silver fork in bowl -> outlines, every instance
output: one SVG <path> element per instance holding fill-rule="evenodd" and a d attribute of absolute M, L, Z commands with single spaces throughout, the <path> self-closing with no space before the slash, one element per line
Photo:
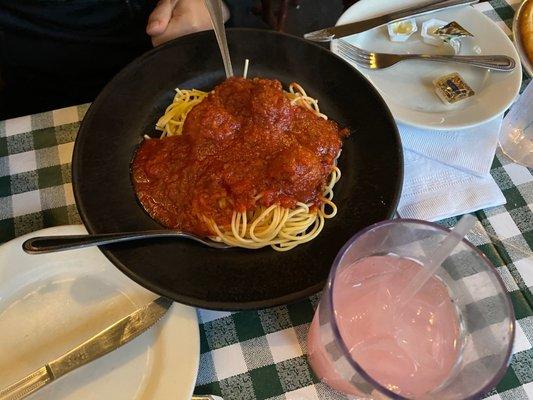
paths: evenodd
<path fill-rule="evenodd" d="M 441 62 L 452 62 L 461 63 L 483 68 L 486 68 L 497 71 L 512 71 L 515 67 L 515 61 L 510 57 L 503 55 L 472 55 L 468 56 L 454 55 L 405 54 L 397 54 L 370 52 L 353 45 L 343 40 L 339 40 L 336 42 L 338 53 L 342 56 L 352 61 L 362 67 L 370 69 L 383 69 L 405 60 L 411 60 L 416 59 L 421 60 Z"/>

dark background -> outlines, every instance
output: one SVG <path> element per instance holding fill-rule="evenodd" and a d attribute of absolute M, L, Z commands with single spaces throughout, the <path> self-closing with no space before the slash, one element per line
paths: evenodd
<path fill-rule="evenodd" d="M 0 0 L 0 120 L 45 111 L 92 101 L 108 81 L 129 62 L 152 47 L 148 37 L 144 32 L 148 15 L 155 5 L 155 0 Z M 355 1 L 352 0 L 226 0 L 232 14 L 227 27 L 250 27 L 279 30 L 300 36 L 306 32 L 333 25 L 344 10 Z"/>

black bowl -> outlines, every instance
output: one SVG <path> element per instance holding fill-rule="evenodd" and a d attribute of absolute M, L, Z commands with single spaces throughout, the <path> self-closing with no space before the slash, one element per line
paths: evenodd
<path fill-rule="evenodd" d="M 250 59 L 249 77 L 255 76 L 278 79 L 286 86 L 293 81 L 300 83 L 311 96 L 318 99 L 322 111 L 341 125 L 350 128 L 351 135 L 344 143 L 339 163 L 343 176 L 335 187 L 335 202 L 338 207 L 338 216 L 328 221 L 320 235 L 312 241 L 281 254 L 269 247 L 257 250 L 238 249 L 216 250 L 188 240 L 160 239 L 102 246 L 101 250 L 121 271 L 146 288 L 182 303 L 205 308 L 231 310 L 268 307 L 298 300 L 317 292 L 322 288 L 337 252 L 352 235 L 371 224 L 391 217 L 395 210 L 401 189 L 403 168 L 401 145 L 395 122 L 383 100 L 365 78 L 347 63 L 324 48 L 299 38 L 271 31 L 244 29 L 229 29 L 227 35 L 236 75 L 242 75 L 244 60 Z M 91 106 L 83 121 L 76 140 L 73 158 L 73 182 L 75 198 L 82 220 L 90 233 L 97 233 L 161 229 L 160 225 L 149 217 L 136 198 L 130 177 L 130 162 L 144 134 L 153 134 L 155 123 L 173 97 L 175 87 L 209 90 L 224 80 L 224 69 L 213 32 L 202 32 L 178 39 L 152 50 L 131 63 L 109 83 Z"/>

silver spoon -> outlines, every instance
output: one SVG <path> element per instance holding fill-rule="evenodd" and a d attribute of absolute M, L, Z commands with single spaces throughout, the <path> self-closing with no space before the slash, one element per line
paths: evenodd
<path fill-rule="evenodd" d="M 190 239 L 216 249 L 224 249 L 232 247 L 224 243 L 215 241 L 195 235 L 178 231 L 166 230 L 153 230 L 147 231 L 99 234 L 77 235 L 49 236 L 42 236 L 30 238 L 23 243 L 22 247 L 25 252 L 31 254 L 39 254 L 103 245 L 128 241 L 165 237 L 182 238 Z"/>
<path fill-rule="evenodd" d="M 227 79 L 234 75 L 229 52 L 227 44 L 226 36 L 223 19 L 223 11 L 222 4 L 221 0 L 204 0 L 205 5 L 209 12 L 213 26 L 216 38 L 219 46 L 223 61 L 226 75 Z"/>

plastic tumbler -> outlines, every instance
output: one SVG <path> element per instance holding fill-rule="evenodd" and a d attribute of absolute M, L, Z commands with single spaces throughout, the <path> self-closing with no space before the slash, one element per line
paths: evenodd
<path fill-rule="evenodd" d="M 503 120 L 499 139 L 501 147 L 504 153 L 517 163 L 533 169 L 533 86 L 530 82 L 518 99 L 513 105 Z"/>
<path fill-rule="evenodd" d="M 339 252 L 335 260 L 308 334 L 308 358 L 315 374 L 329 386 L 353 398 L 396 399 L 431 399 L 456 400 L 476 398 L 496 385 L 506 372 L 510 359 L 514 337 L 515 322 L 513 309 L 503 282 L 489 260 L 464 238 L 414 297 L 399 296 L 415 275 L 424 269 L 424 263 L 428 264 L 432 254 L 449 234 L 449 230 L 433 223 L 415 220 L 397 219 L 375 224 L 352 237 Z"/>

